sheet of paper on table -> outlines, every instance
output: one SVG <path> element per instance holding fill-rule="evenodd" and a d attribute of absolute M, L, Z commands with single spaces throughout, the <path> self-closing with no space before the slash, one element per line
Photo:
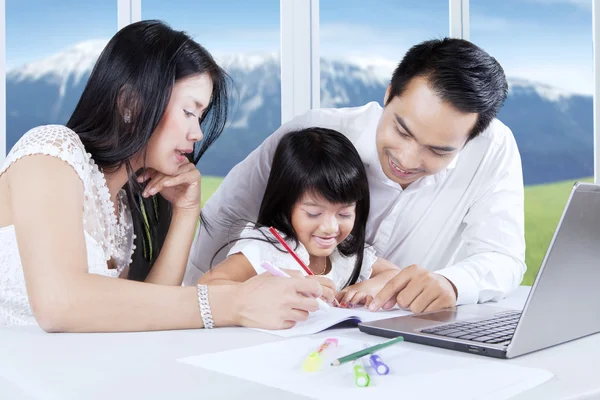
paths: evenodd
<path fill-rule="evenodd" d="M 371 345 L 382 341 L 366 335 L 364 340 L 337 336 L 333 331 L 331 337 L 338 337 L 339 347 L 328 352 L 326 361 L 320 371 L 311 373 L 304 372 L 301 367 L 303 361 L 309 353 L 316 350 L 323 342 L 323 337 L 299 337 L 256 346 L 184 358 L 177 361 L 316 399 L 330 400 L 336 398 L 364 400 L 366 396 L 389 396 L 385 398 L 422 399 L 437 398 L 447 400 L 479 399 L 494 400 L 506 399 L 549 380 L 554 375 L 546 370 L 517 366 L 505 361 L 455 352 L 416 348 L 414 344 L 400 343 L 383 350 L 379 354 L 390 369 L 389 375 L 379 376 L 370 368 L 366 369 L 371 377 L 371 386 L 364 388 L 355 387 L 351 363 L 335 367 L 329 365 L 331 360 L 363 348 L 364 344 Z"/>

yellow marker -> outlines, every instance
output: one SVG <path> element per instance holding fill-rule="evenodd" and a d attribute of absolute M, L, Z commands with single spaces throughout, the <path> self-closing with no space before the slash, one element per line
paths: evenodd
<path fill-rule="evenodd" d="M 315 372 L 319 370 L 323 364 L 323 360 L 321 354 L 329 347 L 337 347 L 338 343 L 338 340 L 333 338 L 329 338 L 321 345 L 317 351 L 310 353 L 303 363 L 302 368 L 305 372 Z"/>

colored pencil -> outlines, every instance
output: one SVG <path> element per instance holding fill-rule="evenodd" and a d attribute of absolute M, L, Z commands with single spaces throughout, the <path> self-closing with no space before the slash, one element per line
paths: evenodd
<path fill-rule="evenodd" d="M 314 275 L 313 273 L 302 261 L 289 245 L 285 241 L 273 227 L 270 227 L 269 230 L 276 238 L 281 244 L 290 254 L 297 262 L 308 275 Z"/>
<path fill-rule="evenodd" d="M 335 360 L 330 364 L 333 366 L 338 366 L 348 362 L 354 361 L 360 358 L 373 353 L 377 352 L 377 351 L 395 344 L 404 340 L 402 336 L 399 336 L 395 338 L 380 344 L 375 345 L 340 358 Z"/>
<path fill-rule="evenodd" d="M 279 234 L 274 227 L 270 226 L 269 230 L 281 244 L 296 261 L 301 267 L 308 275 L 315 275 L 302 261 L 299 257 L 287 243 Z M 335 303 L 339 308 L 340 305 L 337 299 L 333 298 Z"/>

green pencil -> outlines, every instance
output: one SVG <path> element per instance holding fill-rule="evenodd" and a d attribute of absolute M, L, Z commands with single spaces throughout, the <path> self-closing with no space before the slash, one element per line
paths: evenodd
<path fill-rule="evenodd" d="M 342 364 L 356 360 L 366 355 L 375 353 L 379 350 L 387 347 L 404 340 L 402 336 L 399 336 L 395 338 L 380 344 L 375 345 L 348 355 L 335 360 L 330 364 L 333 366 L 338 366 Z"/>

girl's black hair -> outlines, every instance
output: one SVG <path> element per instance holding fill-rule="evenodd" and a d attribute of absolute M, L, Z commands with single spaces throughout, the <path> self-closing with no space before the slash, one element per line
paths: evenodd
<path fill-rule="evenodd" d="M 275 151 L 268 180 L 256 223 L 256 227 L 274 227 L 285 235 L 285 239 L 291 239 L 297 248 L 299 241 L 292 225 L 292 209 L 305 193 L 311 193 L 335 204 L 356 203 L 354 226 L 348 238 L 338 245 L 339 252 L 344 256 L 356 256 L 355 266 L 346 286 L 356 283 L 362 266 L 365 245 L 366 227 L 370 204 L 368 180 L 364 166 L 358 153 L 351 141 L 344 135 L 334 130 L 317 127 L 311 127 L 284 134 Z M 264 240 L 271 243 L 280 250 L 284 251 L 275 239 L 264 234 Z"/>
<path fill-rule="evenodd" d="M 133 171 L 130 161 L 135 155 L 142 154 L 145 160 L 145 149 L 151 136 L 159 124 L 169 102 L 172 90 L 176 81 L 195 75 L 208 74 L 212 81 L 213 87 L 210 104 L 199 120 L 205 138 L 195 145 L 193 154 L 189 154 L 190 161 L 196 164 L 202 155 L 223 131 L 227 117 L 228 101 L 228 75 L 217 64 L 209 52 L 183 32 L 174 30 L 164 23 L 156 20 L 146 20 L 128 25 L 117 32 L 103 50 L 92 71 L 79 101 L 67 125 L 79 135 L 86 149 L 103 173 L 109 173 L 125 166 L 129 179 L 125 188 L 133 219 L 136 249 L 129 271 L 129 280 L 145 280 L 160 251 L 170 225 L 172 209 L 170 204 L 159 195 L 144 199 L 141 195 L 144 187 L 136 182 L 137 171 Z M 125 108 L 130 114 L 125 119 Z"/>

